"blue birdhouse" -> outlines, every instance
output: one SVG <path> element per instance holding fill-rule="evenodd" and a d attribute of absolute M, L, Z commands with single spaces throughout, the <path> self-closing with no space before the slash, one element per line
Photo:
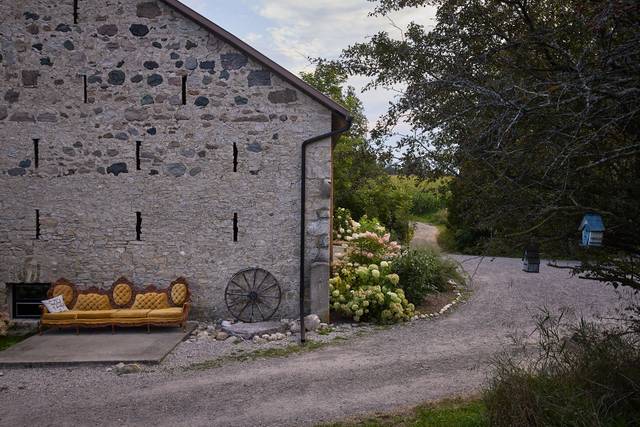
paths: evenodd
<path fill-rule="evenodd" d="M 540 257 L 539 248 L 535 243 L 530 243 L 525 249 L 522 260 L 523 260 L 523 271 L 530 273 L 539 273 L 540 261 Z"/>
<path fill-rule="evenodd" d="M 581 246 L 588 247 L 597 247 L 602 246 L 604 231 L 605 229 L 602 218 L 599 214 L 591 213 L 587 213 L 583 218 L 579 228 L 582 233 L 582 237 Z"/>

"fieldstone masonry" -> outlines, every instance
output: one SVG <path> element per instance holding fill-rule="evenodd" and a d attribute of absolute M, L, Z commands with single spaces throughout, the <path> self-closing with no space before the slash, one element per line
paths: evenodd
<path fill-rule="evenodd" d="M 293 318 L 297 313 L 298 291 L 300 153 L 302 141 L 331 130 L 331 111 L 261 64 L 161 1 L 107 0 L 79 0 L 78 23 L 74 24 L 74 0 L 1 1 L 0 68 L 0 311 L 8 311 L 6 282 L 51 282 L 63 276 L 82 286 L 108 287 L 121 274 L 140 284 L 168 285 L 175 277 L 185 276 L 192 286 L 195 318 L 227 316 L 222 292 L 232 275 L 243 268 L 262 267 L 276 276 L 285 292 L 279 315 Z M 330 237 L 331 140 L 327 139 L 309 148 L 306 252 L 307 276 L 327 287 Z M 142 212 L 141 241 L 136 241 L 136 212 Z M 233 241 L 233 214 L 238 213 L 238 242 Z M 39 212 L 38 237 L 36 241 L 36 208 Z M 319 288 L 306 295 L 328 292 Z M 186 77 L 186 97 L 181 92 Z"/>

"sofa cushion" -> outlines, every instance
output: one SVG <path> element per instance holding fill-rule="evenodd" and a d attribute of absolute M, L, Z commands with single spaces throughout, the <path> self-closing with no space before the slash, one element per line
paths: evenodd
<path fill-rule="evenodd" d="M 154 318 L 167 319 L 165 318 L 174 319 L 179 319 L 182 317 L 183 309 L 180 307 L 171 307 L 173 308 L 160 309 L 156 310 L 152 310 L 148 315 L 149 318 Z"/>
<path fill-rule="evenodd" d="M 120 310 L 116 310 L 111 316 L 111 318 L 146 318 L 148 314 L 151 310 L 149 309 L 124 309 Z"/>
<path fill-rule="evenodd" d="M 176 306 L 182 306 L 186 302 L 188 294 L 188 289 L 186 284 L 182 283 L 175 283 L 171 288 L 170 293 L 171 299 Z"/>
<path fill-rule="evenodd" d="M 76 311 L 72 311 L 75 312 L 78 320 L 83 319 L 103 319 L 107 320 L 111 318 L 111 316 L 118 310 L 100 310 L 80 311 Z"/>
<path fill-rule="evenodd" d="M 113 300 L 116 305 L 121 306 L 127 305 L 132 299 L 133 293 L 131 286 L 127 283 L 118 283 L 113 289 Z"/>
<path fill-rule="evenodd" d="M 79 311 L 109 310 L 112 308 L 110 304 L 108 295 L 104 295 L 95 293 L 89 293 L 85 294 L 79 294 L 75 305 L 72 310 Z"/>
<path fill-rule="evenodd" d="M 167 294 L 163 292 L 159 293 L 153 292 L 149 292 L 145 293 L 141 293 L 136 295 L 134 303 L 131 309 L 147 309 L 151 310 L 169 308 Z"/>
<path fill-rule="evenodd" d="M 75 320 L 76 318 L 76 313 L 72 311 L 67 311 L 65 312 L 51 313 L 47 313 L 43 314 L 43 320 Z"/>
<path fill-rule="evenodd" d="M 64 302 L 64 299 L 62 295 L 59 295 L 53 298 L 41 301 L 46 308 L 48 312 L 53 313 L 57 313 L 69 311 L 67 307 Z"/>
<path fill-rule="evenodd" d="M 68 308 L 72 304 L 74 296 L 74 290 L 72 286 L 65 284 L 56 284 L 53 288 L 51 293 L 52 297 L 62 296 L 65 304 Z"/>

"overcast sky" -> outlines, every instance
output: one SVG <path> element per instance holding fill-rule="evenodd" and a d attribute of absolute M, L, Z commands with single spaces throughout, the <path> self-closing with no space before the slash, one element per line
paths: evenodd
<path fill-rule="evenodd" d="M 307 57 L 337 58 L 342 49 L 356 42 L 364 41 L 381 30 L 385 30 L 392 34 L 400 34 L 387 17 L 368 17 L 375 4 L 365 0 L 180 0 L 184 3 L 251 45 L 273 60 L 296 74 L 303 70 L 311 70 Z M 364 103 L 367 115 L 371 124 L 386 111 L 387 104 L 393 96 L 391 92 L 379 90 L 374 93 L 368 92 L 360 96 Z M 409 9 L 391 17 L 394 24 L 403 28 L 412 20 L 431 28 L 434 24 L 435 10 L 431 8 Z M 359 89 L 364 85 L 365 79 L 353 78 L 349 83 Z"/>

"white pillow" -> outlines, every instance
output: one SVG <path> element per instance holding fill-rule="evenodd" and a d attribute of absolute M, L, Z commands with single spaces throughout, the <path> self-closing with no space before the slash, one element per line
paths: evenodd
<path fill-rule="evenodd" d="M 57 313 L 69 311 L 64 302 L 63 295 L 58 296 L 51 299 L 41 301 L 45 306 L 50 313 Z"/>

